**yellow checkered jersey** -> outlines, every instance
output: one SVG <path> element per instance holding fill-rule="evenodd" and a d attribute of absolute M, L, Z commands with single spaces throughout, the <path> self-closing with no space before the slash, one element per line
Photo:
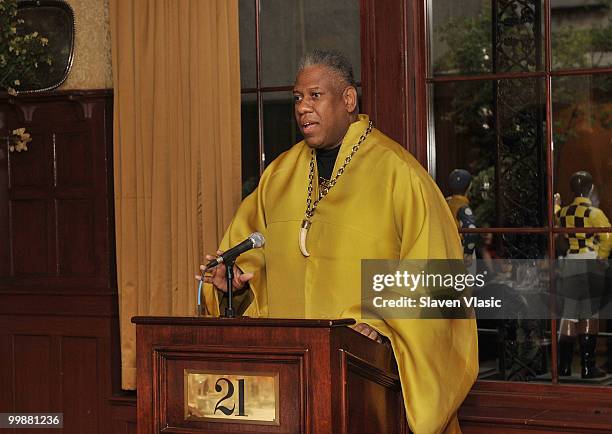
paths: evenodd
<path fill-rule="evenodd" d="M 453 195 L 446 198 L 447 203 L 455 220 L 458 229 L 459 228 L 463 227 L 463 226 L 458 218 L 458 211 L 463 207 L 469 206 L 469 200 L 466 196 L 462 195 Z"/>
<path fill-rule="evenodd" d="M 588 198 L 582 197 L 576 197 L 571 204 L 560 209 L 558 216 L 560 226 L 567 228 L 581 228 L 610 227 L 610 223 L 603 211 L 598 208 L 593 206 Z M 612 233 L 574 233 L 565 235 L 569 242 L 569 248 L 568 253 L 584 253 L 592 251 L 596 251 L 599 258 L 607 259 L 612 248 Z"/>
<path fill-rule="evenodd" d="M 474 214 L 469 205 L 469 199 L 463 195 L 453 195 L 446 198 L 447 203 L 455 220 L 458 229 L 465 228 L 476 228 L 476 223 Z M 462 244 L 464 248 L 464 255 L 472 255 L 480 236 L 476 233 L 461 233 Z"/>

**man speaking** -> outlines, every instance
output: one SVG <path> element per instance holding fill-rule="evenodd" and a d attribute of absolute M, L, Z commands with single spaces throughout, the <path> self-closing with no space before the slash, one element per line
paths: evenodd
<path fill-rule="evenodd" d="M 463 259 L 463 253 L 455 224 L 443 197 L 430 176 L 405 149 L 376 129 L 365 115 L 358 114 L 357 93 L 351 65 L 345 57 L 334 52 L 314 51 L 301 60 L 293 91 L 296 121 L 305 139 L 272 161 L 264 172 L 255 191 L 243 201 L 219 246 L 222 251 L 240 242 L 253 232 L 261 232 L 266 240 L 265 248 L 248 251 L 237 259 L 233 286 L 238 291 L 233 304 L 239 313 L 254 317 L 319 318 L 360 317 L 360 259 Z M 389 338 L 398 364 L 410 429 L 416 433 L 460 432 L 456 412 L 476 378 L 478 368 L 475 320 L 442 320 L 382 319 L 361 321 L 354 329 L 375 340 Z M 205 277 L 207 299 L 213 298 L 215 309 L 226 302 L 223 296 L 226 290 L 224 265 Z"/>

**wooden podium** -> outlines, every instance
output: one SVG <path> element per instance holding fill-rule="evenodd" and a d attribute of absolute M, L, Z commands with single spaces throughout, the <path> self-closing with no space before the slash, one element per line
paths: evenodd
<path fill-rule="evenodd" d="M 348 327 L 354 320 L 303 320 L 236 318 L 133 317 L 137 332 L 138 434 L 162 433 L 296 433 L 329 434 L 333 433 L 378 434 L 409 433 L 396 363 L 390 345 L 376 343 Z"/>

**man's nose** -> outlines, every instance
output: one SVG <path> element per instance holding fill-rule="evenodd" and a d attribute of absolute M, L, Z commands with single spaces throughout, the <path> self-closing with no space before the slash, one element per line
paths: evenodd
<path fill-rule="evenodd" d="M 296 111 L 298 114 L 302 114 L 312 112 L 312 106 L 308 100 L 304 99 L 296 103 Z"/>

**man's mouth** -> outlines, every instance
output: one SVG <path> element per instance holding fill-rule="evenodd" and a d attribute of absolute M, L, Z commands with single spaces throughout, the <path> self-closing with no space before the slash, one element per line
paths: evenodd
<path fill-rule="evenodd" d="M 306 134 L 312 132 L 312 131 L 318 124 L 315 122 L 305 122 L 303 123 L 302 124 L 302 128 L 303 134 Z"/>

